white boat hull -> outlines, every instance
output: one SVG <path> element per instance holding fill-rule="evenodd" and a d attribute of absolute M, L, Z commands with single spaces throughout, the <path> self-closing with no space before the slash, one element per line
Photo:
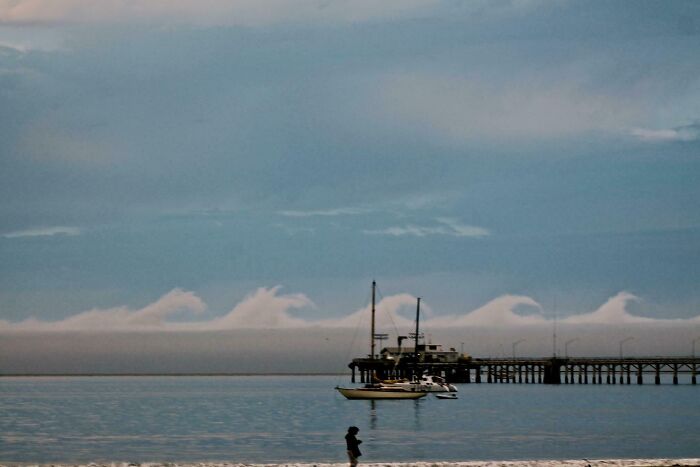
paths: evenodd
<path fill-rule="evenodd" d="M 423 375 L 419 380 L 409 381 L 397 381 L 391 382 L 383 381 L 379 383 L 384 387 L 399 388 L 437 393 L 446 392 L 457 392 L 457 388 L 453 385 L 445 382 L 442 378 L 430 375 Z"/>
<path fill-rule="evenodd" d="M 360 399 L 418 399 L 426 396 L 428 392 L 422 391 L 414 391 L 401 388 L 388 388 L 384 387 L 374 388 L 346 388 L 339 387 L 335 388 L 346 398 L 355 400 Z"/>

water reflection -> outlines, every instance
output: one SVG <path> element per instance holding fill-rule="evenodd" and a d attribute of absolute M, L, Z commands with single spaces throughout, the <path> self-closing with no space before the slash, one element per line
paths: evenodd
<path fill-rule="evenodd" d="M 422 427 L 421 418 L 421 409 L 423 400 L 421 399 L 417 399 L 413 401 L 414 405 L 414 429 L 419 432 Z"/>
<path fill-rule="evenodd" d="M 376 430 L 377 428 L 377 418 L 376 401 L 374 400 L 370 400 L 370 418 L 369 425 L 371 430 Z"/>
<path fill-rule="evenodd" d="M 411 426 L 415 430 L 422 430 L 422 408 L 424 401 L 421 399 L 417 400 L 395 401 L 382 401 L 368 400 L 369 418 L 368 425 L 370 430 L 377 430 L 382 428 L 380 421 L 382 418 L 391 420 L 389 425 L 393 424 L 400 419 L 404 419 L 404 423 L 406 423 L 406 427 Z"/>

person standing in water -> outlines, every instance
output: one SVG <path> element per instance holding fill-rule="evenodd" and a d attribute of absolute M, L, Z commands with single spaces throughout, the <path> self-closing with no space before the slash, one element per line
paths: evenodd
<path fill-rule="evenodd" d="M 359 449 L 359 445 L 363 442 L 355 437 L 359 433 L 359 428 L 352 426 L 348 428 L 348 431 L 345 437 L 347 448 L 347 452 L 350 463 L 350 467 L 355 467 L 358 463 L 358 457 L 362 455 Z"/>

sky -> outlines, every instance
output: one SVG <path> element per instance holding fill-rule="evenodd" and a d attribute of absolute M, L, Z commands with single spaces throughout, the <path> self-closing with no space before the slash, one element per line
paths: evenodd
<path fill-rule="evenodd" d="M 137 371 L 341 371 L 370 344 L 365 332 L 371 281 L 378 281 L 384 332 L 405 334 L 412 327 L 416 296 L 425 303 L 424 325 L 433 340 L 477 356 L 508 354 L 517 339 L 519 353 L 535 356 L 563 353 L 566 340 L 579 354 L 616 355 L 621 339 L 631 354 L 688 354 L 700 330 L 700 7 L 696 1 L 636 2 L 505 0 L 382 0 L 168 0 L 0 0 L 0 372 Z"/>

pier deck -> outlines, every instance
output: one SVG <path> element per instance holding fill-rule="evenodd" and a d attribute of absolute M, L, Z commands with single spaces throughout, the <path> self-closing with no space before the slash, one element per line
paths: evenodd
<path fill-rule="evenodd" d="M 410 378 L 413 374 L 425 372 L 443 377 L 450 383 L 502 383 L 543 384 L 633 384 L 644 384 L 645 376 L 652 377 L 654 384 L 661 384 L 662 375 L 671 375 L 672 384 L 679 384 L 682 375 L 687 377 L 682 380 L 696 386 L 700 357 L 629 357 L 621 358 L 607 357 L 573 358 L 550 357 L 548 358 L 479 358 L 461 359 L 456 362 L 422 362 L 402 361 L 397 364 L 393 360 L 364 358 L 355 359 L 348 365 L 352 372 L 352 381 L 356 381 L 357 372 L 361 382 L 370 382 L 373 374 L 382 379 Z"/>

